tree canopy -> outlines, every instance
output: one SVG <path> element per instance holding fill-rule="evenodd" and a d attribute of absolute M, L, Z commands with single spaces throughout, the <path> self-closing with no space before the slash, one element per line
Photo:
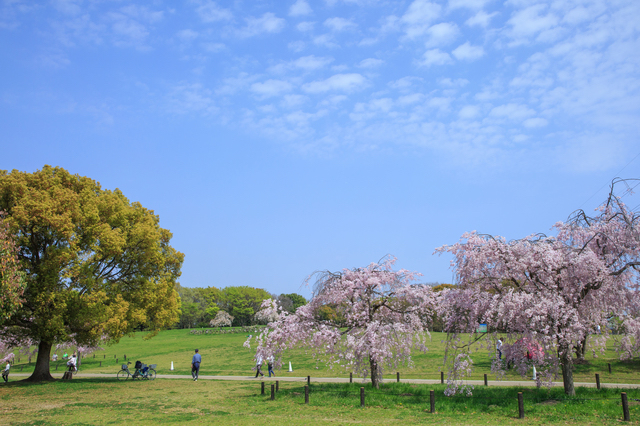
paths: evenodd
<path fill-rule="evenodd" d="M 411 364 L 411 349 L 426 350 L 426 323 L 430 319 L 434 303 L 434 296 L 430 286 L 411 285 L 418 273 L 403 270 L 393 271 L 395 258 L 386 258 L 382 261 L 362 268 L 346 269 L 340 272 L 326 272 L 318 274 L 313 297 L 309 303 L 299 308 L 291 315 L 273 300 L 264 301 L 265 318 L 272 314 L 276 318 L 257 338 L 257 354 L 265 358 L 273 356 L 279 369 L 283 351 L 300 345 L 314 348 L 313 356 L 330 364 L 338 364 L 365 377 L 370 375 L 373 386 L 378 387 L 385 367 L 394 366 L 404 362 Z M 325 307 L 332 305 L 339 307 L 341 320 L 337 321 L 338 317 Z M 246 348 L 250 346 L 251 336 L 245 343 Z"/>
<path fill-rule="evenodd" d="M 533 235 L 519 240 L 511 241 L 474 232 L 464 234 L 460 243 L 442 247 L 437 251 L 453 253 L 458 287 L 445 293 L 441 311 L 446 330 L 450 332 L 449 349 L 453 350 L 451 377 L 456 380 L 456 372 L 468 367 L 463 361 L 469 344 L 460 344 L 460 336 L 466 333 L 473 339 L 478 338 L 473 334 L 481 322 L 508 333 L 503 349 L 507 361 L 513 363 L 524 375 L 533 363 L 537 368 L 539 381 L 550 382 L 561 369 L 566 394 L 574 395 L 573 372 L 573 352 L 599 327 L 604 332 L 593 339 L 593 344 L 603 348 L 607 334 L 607 322 L 612 315 L 625 318 L 624 324 L 630 334 L 638 334 L 637 308 L 638 304 L 638 276 L 640 248 L 639 215 L 628 209 L 614 193 L 613 184 L 610 196 L 592 218 L 580 210 L 565 223 L 556 223 L 557 236 Z M 530 360 L 523 356 L 522 341 L 541 346 L 541 355 Z M 500 372 L 505 364 L 496 359 L 492 368 Z M 627 337 L 627 351 L 638 351 Z"/>
<path fill-rule="evenodd" d="M 25 285 L 24 276 L 20 269 L 17 254 L 17 248 L 9 231 L 7 224 L 1 221 L 4 215 L 0 211 L 0 326 L 20 307 L 23 301 L 22 297 Z"/>
<path fill-rule="evenodd" d="M 20 268 L 25 274 L 24 302 L 6 322 L 0 333 L 0 338 L 14 346 L 30 342 L 38 346 L 38 358 L 31 380 L 50 380 L 49 355 L 53 344 L 72 341 L 80 345 L 94 345 L 101 339 L 116 341 L 140 326 L 155 332 L 178 321 L 179 299 L 174 289 L 184 256 L 169 245 L 172 233 L 160 227 L 158 216 L 137 202 L 131 202 L 118 190 L 103 190 L 99 183 L 87 177 L 72 174 L 62 168 L 47 166 L 33 173 L 0 171 L 0 210 L 7 212 L 4 220 L 15 240 Z"/>

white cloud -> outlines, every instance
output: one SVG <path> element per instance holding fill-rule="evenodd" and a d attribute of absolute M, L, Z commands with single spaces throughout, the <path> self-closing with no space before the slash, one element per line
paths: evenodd
<path fill-rule="evenodd" d="M 468 41 L 455 49 L 452 53 L 458 60 L 464 60 L 473 61 L 480 58 L 484 55 L 484 49 L 480 46 L 472 46 Z"/>
<path fill-rule="evenodd" d="M 439 80 L 438 79 L 438 83 L 443 86 L 451 88 L 460 88 L 466 86 L 469 82 L 468 80 L 460 78 L 454 80 L 450 78 L 443 78 Z"/>
<path fill-rule="evenodd" d="M 325 80 L 321 80 L 307 83 L 302 86 L 303 91 L 310 93 L 321 93 L 329 91 L 344 91 L 349 92 L 363 87 L 366 83 L 366 79 L 360 74 L 352 73 L 350 74 L 337 74 L 330 77 Z"/>
<path fill-rule="evenodd" d="M 458 37 L 459 33 L 458 26 L 454 23 L 439 23 L 429 28 L 426 32 L 428 36 L 426 43 L 425 42 L 426 47 L 439 47 L 447 45 L 451 43 Z"/>
<path fill-rule="evenodd" d="M 177 32 L 177 37 L 186 42 L 192 41 L 198 37 L 198 33 L 197 32 L 190 29 L 186 29 Z"/>
<path fill-rule="evenodd" d="M 324 34 L 313 38 L 313 43 L 319 46 L 323 46 L 329 48 L 336 48 L 340 46 L 334 41 L 334 37 L 330 34 Z"/>
<path fill-rule="evenodd" d="M 468 26 L 479 26 L 485 28 L 489 25 L 491 18 L 499 14 L 496 12 L 492 12 L 494 13 L 489 14 L 483 11 L 479 11 L 472 17 L 466 20 L 465 23 Z"/>
<path fill-rule="evenodd" d="M 452 9 L 464 8 L 476 10 L 481 9 L 488 3 L 492 0 L 449 0 L 449 8 Z"/>
<path fill-rule="evenodd" d="M 263 14 L 260 18 L 250 17 L 246 19 L 247 25 L 238 32 L 239 35 L 243 37 L 249 37 L 265 33 L 278 33 L 285 27 L 285 20 L 277 17 L 271 12 Z"/>
<path fill-rule="evenodd" d="M 362 60 L 358 65 L 359 67 L 364 68 L 375 68 L 380 66 L 385 63 L 384 62 L 384 61 L 379 59 L 373 58 L 369 58 Z"/>
<path fill-rule="evenodd" d="M 284 107 L 289 109 L 296 108 L 305 103 L 310 99 L 306 96 L 293 94 L 289 94 L 283 96 L 281 104 Z"/>
<path fill-rule="evenodd" d="M 514 13 L 507 23 L 511 28 L 508 34 L 517 41 L 521 39 L 525 39 L 543 31 L 548 30 L 556 25 L 559 20 L 554 14 L 547 11 L 548 6 L 543 4 L 536 4 L 525 9 Z"/>
<path fill-rule="evenodd" d="M 313 30 L 315 23 L 313 22 L 304 21 L 297 24 L 296 27 L 299 31 L 304 32 L 308 32 Z"/>
<path fill-rule="evenodd" d="M 303 16 L 308 15 L 312 13 L 312 10 L 308 3 L 304 0 L 298 0 L 290 7 L 289 12 L 289 16 Z"/>
<path fill-rule="evenodd" d="M 228 21 L 232 19 L 233 15 L 231 11 L 227 9 L 221 8 L 213 1 L 205 1 L 200 3 L 196 10 L 202 21 L 208 23 L 220 21 Z"/>
<path fill-rule="evenodd" d="M 537 117 L 536 118 L 532 118 L 526 119 L 523 123 L 524 126 L 528 128 L 545 127 L 548 123 L 547 119 Z"/>
<path fill-rule="evenodd" d="M 202 43 L 202 47 L 207 51 L 212 53 L 216 53 L 221 51 L 224 50 L 226 46 L 222 43 L 214 42 L 205 42 L 207 43 Z"/>
<path fill-rule="evenodd" d="M 264 82 L 259 82 L 251 84 L 251 91 L 264 98 L 266 98 L 280 95 L 280 94 L 291 91 L 293 87 L 291 83 L 281 80 L 275 80 L 271 79 Z"/>
<path fill-rule="evenodd" d="M 307 56 L 301 57 L 292 62 L 293 66 L 309 71 L 315 70 L 324 67 L 332 62 L 334 58 L 328 57 L 317 57 L 314 55 Z"/>
<path fill-rule="evenodd" d="M 431 49 L 424 53 L 423 58 L 419 65 L 429 66 L 436 65 L 444 65 L 449 64 L 453 62 L 449 54 L 438 49 Z"/>
<path fill-rule="evenodd" d="M 168 111 L 175 114 L 185 114 L 195 112 L 202 113 L 206 115 L 213 114 L 219 110 L 214 103 L 211 91 L 200 84 L 181 84 L 174 87 L 168 97 Z"/>
<path fill-rule="evenodd" d="M 406 25 L 405 32 L 409 38 L 414 38 L 425 34 L 431 23 L 441 15 L 441 6 L 435 3 L 432 3 L 427 0 L 414 0 L 400 20 Z"/>
<path fill-rule="evenodd" d="M 459 114 L 458 114 L 460 118 L 465 119 L 472 119 L 478 116 L 480 112 L 480 111 L 479 107 L 471 105 L 467 105 L 460 109 Z"/>
<path fill-rule="evenodd" d="M 329 18 L 329 19 L 325 20 L 324 25 L 333 31 L 338 32 L 342 31 L 349 30 L 356 28 L 356 24 L 349 20 L 339 17 Z"/>
<path fill-rule="evenodd" d="M 394 81 L 388 82 L 388 86 L 394 89 L 401 90 L 405 90 L 423 81 L 423 79 L 419 77 L 407 76 Z"/>
<path fill-rule="evenodd" d="M 490 112 L 490 116 L 501 118 L 507 118 L 513 120 L 523 120 L 528 117 L 535 114 L 533 110 L 522 104 L 508 103 L 510 104 L 501 105 L 492 109 Z"/>
<path fill-rule="evenodd" d="M 423 102 L 424 98 L 425 100 L 425 95 L 421 93 L 412 93 L 414 94 L 406 95 L 402 96 L 397 99 L 396 103 L 401 106 L 405 106 L 417 103 Z"/>
<path fill-rule="evenodd" d="M 295 52 L 300 52 L 304 50 L 306 46 L 305 42 L 300 40 L 298 41 L 289 42 L 287 46 L 289 49 Z"/>

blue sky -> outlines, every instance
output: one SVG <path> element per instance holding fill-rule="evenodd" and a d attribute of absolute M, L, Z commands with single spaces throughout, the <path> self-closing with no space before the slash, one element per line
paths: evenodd
<path fill-rule="evenodd" d="M 173 245 L 186 255 L 181 283 L 186 286 L 251 285 L 276 293 L 310 293 L 299 285 L 312 271 L 362 266 L 391 253 L 398 257 L 398 266 L 423 273 L 423 281 L 452 282 L 448 258 L 431 255 L 436 247 L 456 242 L 463 232 L 472 230 L 514 238 L 545 231 L 578 208 L 592 209 L 605 199 L 608 184 L 614 176 L 640 177 L 640 5 L 638 1 L 562 0 L 554 1 L 518 0 L 378 1 L 374 0 L 268 1 L 40 1 L 3 0 L 0 7 L 0 142 L 0 169 L 34 171 L 49 163 L 98 180 L 106 189 L 120 188 L 126 196 L 155 211 L 174 234 Z"/>

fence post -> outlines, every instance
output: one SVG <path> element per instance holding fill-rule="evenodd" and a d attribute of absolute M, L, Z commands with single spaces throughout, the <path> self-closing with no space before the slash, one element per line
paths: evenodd
<path fill-rule="evenodd" d="M 310 386 L 310 376 L 307 376 L 307 385 Z"/>
<path fill-rule="evenodd" d="M 430 390 L 430 413 L 435 413 L 435 394 L 434 390 Z"/>
<path fill-rule="evenodd" d="M 360 390 L 360 397 L 361 407 L 365 407 L 365 392 L 364 387 L 361 387 Z"/>
<path fill-rule="evenodd" d="M 265 393 L 265 383 L 263 380 L 261 383 L 261 394 L 264 395 Z"/>
<path fill-rule="evenodd" d="M 273 384 L 271 384 L 271 400 L 275 400 L 275 385 Z"/>
<path fill-rule="evenodd" d="M 599 391 L 601 388 L 600 381 L 600 377 L 598 373 L 596 373 L 595 376 L 597 388 Z"/>
<path fill-rule="evenodd" d="M 350 376 L 350 381 L 348 382 L 353 383 L 353 374 L 351 371 Z"/>
<path fill-rule="evenodd" d="M 127 358 L 125 353 L 124 358 L 125 361 Z"/>
<path fill-rule="evenodd" d="M 103 355 L 103 359 L 106 359 L 106 355 Z"/>
<path fill-rule="evenodd" d="M 276 381 L 276 385 L 275 383 L 276 388 L 276 392 L 279 392 L 279 381 Z"/>
<path fill-rule="evenodd" d="M 444 373 L 445 372 L 441 371 L 441 384 L 444 384 Z"/>
<path fill-rule="evenodd" d="M 630 416 L 628 404 L 627 396 L 626 392 L 622 392 L 621 394 L 623 411 L 624 421 L 630 421 Z"/>
<path fill-rule="evenodd" d="M 397 372 L 397 382 L 400 382 L 400 374 L 401 373 Z"/>
<path fill-rule="evenodd" d="M 524 414 L 524 407 L 523 394 L 522 392 L 518 392 L 518 401 L 519 417 L 520 419 L 524 419 L 525 415 Z"/>
<path fill-rule="evenodd" d="M 100 366 L 101 368 L 101 363 L 102 363 L 100 360 Z"/>
<path fill-rule="evenodd" d="M 609 364 L 608 362 L 608 370 L 610 374 L 612 373 L 611 366 L 610 362 Z"/>
<path fill-rule="evenodd" d="M 305 404 L 309 404 L 309 387 L 307 384 L 305 387 Z"/>
<path fill-rule="evenodd" d="M 488 386 L 488 383 L 487 374 L 484 374 L 484 385 L 487 386 Z"/>

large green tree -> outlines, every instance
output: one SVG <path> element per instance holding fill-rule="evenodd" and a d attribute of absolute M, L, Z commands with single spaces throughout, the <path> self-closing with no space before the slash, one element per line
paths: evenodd
<path fill-rule="evenodd" d="M 232 287 L 227 287 L 221 290 L 222 295 L 220 304 L 223 309 L 234 317 L 233 325 L 242 326 L 253 324 L 254 318 L 254 314 L 259 311 L 263 300 L 271 298 L 271 295 L 266 291 L 262 289 L 245 286 L 236 286 Z"/>
<path fill-rule="evenodd" d="M 47 166 L 33 173 L 0 171 L 0 209 L 6 212 L 4 222 L 8 225 L 18 247 L 18 259 L 25 274 L 26 286 L 23 296 L 24 302 L 0 329 L 0 338 L 15 344 L 30 342 L 38 346 L 38 355 L 34 372 L 28 381 L 52 380 L 49 368 L 50 351 L 54 344 L 73 340 L 78 344 L 95 344 L 101 339 L 115 341 L 139 327 L 156 331 L 177 322 L 179 310 L 179 299 L 174 289 L 184 256 L 169 245 L 172 234 L 159 226 L 159 217 L 137 202 L 131 202 L 118 190 L 103 190 L 99 183 L 87 177 L 72 174 L 62 168 Z"/>

